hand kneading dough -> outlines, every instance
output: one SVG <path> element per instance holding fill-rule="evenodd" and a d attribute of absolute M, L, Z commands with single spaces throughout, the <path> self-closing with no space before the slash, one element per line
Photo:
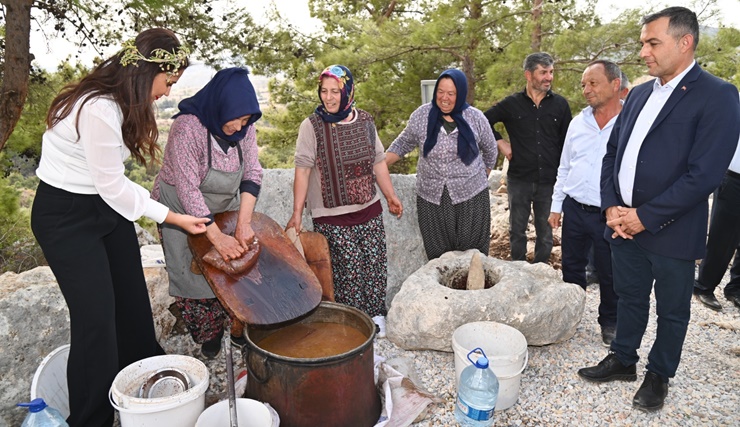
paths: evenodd
<path fill-rule="evenodd" d="M 252 268 L 258 259 L 261 247 L 256 239 L 249 245 L 249 249 L 239 258 L 226 262 L 219 252 L 214 247 L 203 256 L 204 261 L 216 268 L 227 273 L 234 274 L 240 274 Z"/>

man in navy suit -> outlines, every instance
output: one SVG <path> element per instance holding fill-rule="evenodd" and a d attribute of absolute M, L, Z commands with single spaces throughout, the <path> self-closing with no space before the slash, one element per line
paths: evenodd
<path fill-rule="evenodd" d="M 590 381 L 636 380 L 637 352 L 648 322 L 651 292 L 656 293 L 657 333 L 648 357 L 645 379 L 633 399 L 633 405 L 639 409 L 653 411 L 662 408 L 668 389 L 668 380 L 676 374 L 688 325 L 696 260 L 704 256 L 707 231 L 708 196 L 719 184 L 734 152 L 740 132 L 740 105 L 735 87 L 702 70 L 693 58 L 699 36 L 696 14 L 684 7 L 672 7 L 643 18 L 640 54 L 655 80 L 633 88 L 613 129 L 602 165 L 601 186 L 601 208 L 607 219 L 605 238 L 611 243 L 614 289 L 619 298 L 616 334 L 607 357 L 596 366 L 580 369 L 577 374 Z"/>

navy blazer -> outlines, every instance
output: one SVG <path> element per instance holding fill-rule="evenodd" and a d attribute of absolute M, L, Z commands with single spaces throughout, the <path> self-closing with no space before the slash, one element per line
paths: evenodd
<path fill-rule="evenodd" d="M 632 207 L 637 208 L 637 214 L 646 229 L 633 237 L 640 247 L 659 255 L 686 260 L 697 260 L 705 255 L 708 215 L 708 196 L 718 187 L 735 151 L 740 133 L 740 104 L 736 87 L 702 70 L 696 63 L 675 88 L 646 135 L 638 154 L 633 191 Z M 632 89 L 614 126 L 603 161 L 601 180 L 601 207 L 603 211 L 612 206 L 625 206 L 619 187 L 618 174 L 626 146 L 637 118 L 652 92 L 654 82 L 650 81 Z M 605 239 L 613 244 L 622 244 L 623 238 L 612 239 L 613 230 L 606 226 Z"/>

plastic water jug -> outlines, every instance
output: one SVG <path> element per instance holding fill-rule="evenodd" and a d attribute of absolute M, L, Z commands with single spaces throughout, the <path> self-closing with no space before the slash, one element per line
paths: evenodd
<path fill-rule="evenodd" d="M 468 353 L 467 357 L 473 365 L 467 367 L 462 371 L 459 383 L 455 411 L 455 417 L 460 426 L 467 427 L 487 427 L 493 425 L 493 417 L 499 390 L 499 383 L 495 374 L 489 367 L 489 361 L 481 348 L 476 348 Z M 483 355 L 475 361 L 472 360 L 471 355 L 478 352 Z"/>
<path fill-rule="evenodd" d="M 27 403 L 18 403 L 17 406 L 28 407 L 29 412 L 20 427 L 70 427 L 58 410 L 48 406 L 42 398 L 37 398 L 32 401 Z"/>

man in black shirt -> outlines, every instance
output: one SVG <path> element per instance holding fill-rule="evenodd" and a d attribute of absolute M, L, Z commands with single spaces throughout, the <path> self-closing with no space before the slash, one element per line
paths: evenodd
<path fill-rule="evenodd" d="M 507 189 L 509 197 L 511 259 L 516 260 L 526 260 L 526 231 L 530 214 L 533 208 L 536 238 L 534 262 L 548 263 L 553 244 L 552 230 L 548 223 L 552 194 L 566 133 L 572 117 L 568 103 L 563 97 L 551 91 L 554 61 L 548 53 L 540 52 L 531 54 L 524 59 L 524 74 L 527 81 L 525 89 L 521 92 L 510 95 L 485 112 L 497 140 L 499 151 L 510 161 L 507 177 Z M 511 140 L 507 142 L 493 126 L 498 123 L 503 123 Z"/>

